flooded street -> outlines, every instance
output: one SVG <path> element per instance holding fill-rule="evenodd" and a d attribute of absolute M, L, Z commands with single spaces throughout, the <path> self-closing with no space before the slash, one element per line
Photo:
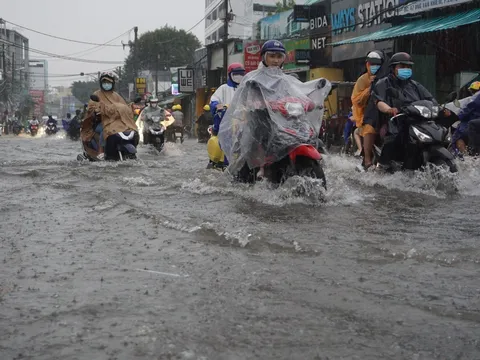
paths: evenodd
<path fill-rule="evenodd" d="M 75 160 L 81 145 L 61 137 L 0 137 L 0 359 L 204 359 L 480 359 L 480 167 L 471 160 L 459 164 L 459 175 L 438 183 L 426 173 L 385 175 L 357 173 L 354 160 L 334 155 L 326 156 L 327 193 L 321 193 L 316 185 L 298 179 L 275 191 L 260 183 L 253 188 L 231 182 L 224 173 L 205 169 L 207 163 L 206 146 L 189 139 L 182 145 L 167 144 L 164 154 L 147 147 L 139 147 L 139 160 L 120 163 L 80 163 Z M 306 193 L 296 196 L 300 188 Z"/>

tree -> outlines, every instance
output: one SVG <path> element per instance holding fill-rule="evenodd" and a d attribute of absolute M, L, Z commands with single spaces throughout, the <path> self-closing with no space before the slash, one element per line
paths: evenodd
<path fill-rule="evenodd" d="M 159 69 L 189 65 L 193 65 L 194 51 L 202 45 L 196 36 L 182 29 L 178 30 L 174 27 L 167 26 L 142 34 L 138 39 L 137 44 L 137 52 L 138 70 L 148 70 L 155 71 L 158 65 Z M 130 53 L 125 62 L 125 66 L 122 72 L 122 78 L 128 79 L 128 82 L 133 82 L 133 65 L 134 63 L 133 48 L 131 47 Z"/>
<path fill-rule="evenodd" d="M 278 13 L 293 9 L 295 5 L 296 5 L 295 0 L 283 0 L 283 2 L 278 1 L 276 4 L 277 10 L 276 12 Z"/>
<path fill-rule="evenodd" d="M 87 103 L 89 100 L 92 93 L 99 89 L 99 85 L 98 82 L 94 81 L 87 81 L 89 82 L 81 81 L 76 81 L 72 83 L 72 95 L 76 97 L 79 101 L 83 103 Z"/>

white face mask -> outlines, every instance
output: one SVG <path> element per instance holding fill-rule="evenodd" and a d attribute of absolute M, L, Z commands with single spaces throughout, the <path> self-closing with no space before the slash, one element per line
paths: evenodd
<path fill-rule="evenodd" d="M 112 90 L 113 86 L 113 84 L 109 82 L 102 82 L 102 89 L 106 91 L 108 91 Z"/>
<path fill-rule="evenodd" d="M 158 103 L 157 105 L 157 103 L 152 103 L 149 105 L 153 108 L 157 108 Z"/>
<path fill-rule="evenodd" d="M 244 77 L 243 75 L 232 75 L 232 81 L 236 83 L 236 84 L 240 84 L 242 81 Z"/>

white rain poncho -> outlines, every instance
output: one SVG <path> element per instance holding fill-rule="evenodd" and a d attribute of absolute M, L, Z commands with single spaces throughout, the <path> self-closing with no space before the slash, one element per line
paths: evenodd
<path fill-rule="evenodd" d="M 271 164 L 283 159 L 292 150 L 302 144 L 310 144 L 316 146 L 324 112 L 324 101 L 331 89 L 331 83 L 324 79 L 318 79 L 303 83 L 296 79 L 283 73 L 281 69 L 265 67 L 247 74 L 237 90 L 230 106 L 222 119 L 218 136 L 221 147 L 229 160 L 231 173 L 236 173 L 247 163 L 250 169 Z"/>

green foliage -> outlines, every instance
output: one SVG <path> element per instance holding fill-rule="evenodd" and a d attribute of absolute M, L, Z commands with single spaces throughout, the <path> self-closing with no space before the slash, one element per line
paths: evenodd
<path fill-rule="evenodd" d="M 159 69 L 189 65 L 193 64 L 194 51 L 202 45 L 196 36 L 183 30 L 178 30 L 174 27 L 170 27 L 167 25 L 163 27 L 143 34 L 138 39 L 137 46 L 138 70 L 156 70 L 158 64 Z M 131 47 L 130 53 L 126 60 L 122 75 L 130 82 L 133 82 L 133 75 L 134 53 Z"/>
<path fill-rule="evenodd" d="M 85 82 L 83 81 L 76 81 L 72 83 L 72 95 L 76 97 L 79 101 L 83 103 L 87 103 L 89 100 L 91 94 L 95 91 L 99 89 L 99 85 L 98 82 L 92 81 Z"/>
<path fill-rule="evenodd" d="M 276 4 L 277 8 L 276 12 L 278 13 L 293 9 L 294 6 L 296 5 L 295 0 L 283 0 L 283 2 L 278 1 Z"/>

